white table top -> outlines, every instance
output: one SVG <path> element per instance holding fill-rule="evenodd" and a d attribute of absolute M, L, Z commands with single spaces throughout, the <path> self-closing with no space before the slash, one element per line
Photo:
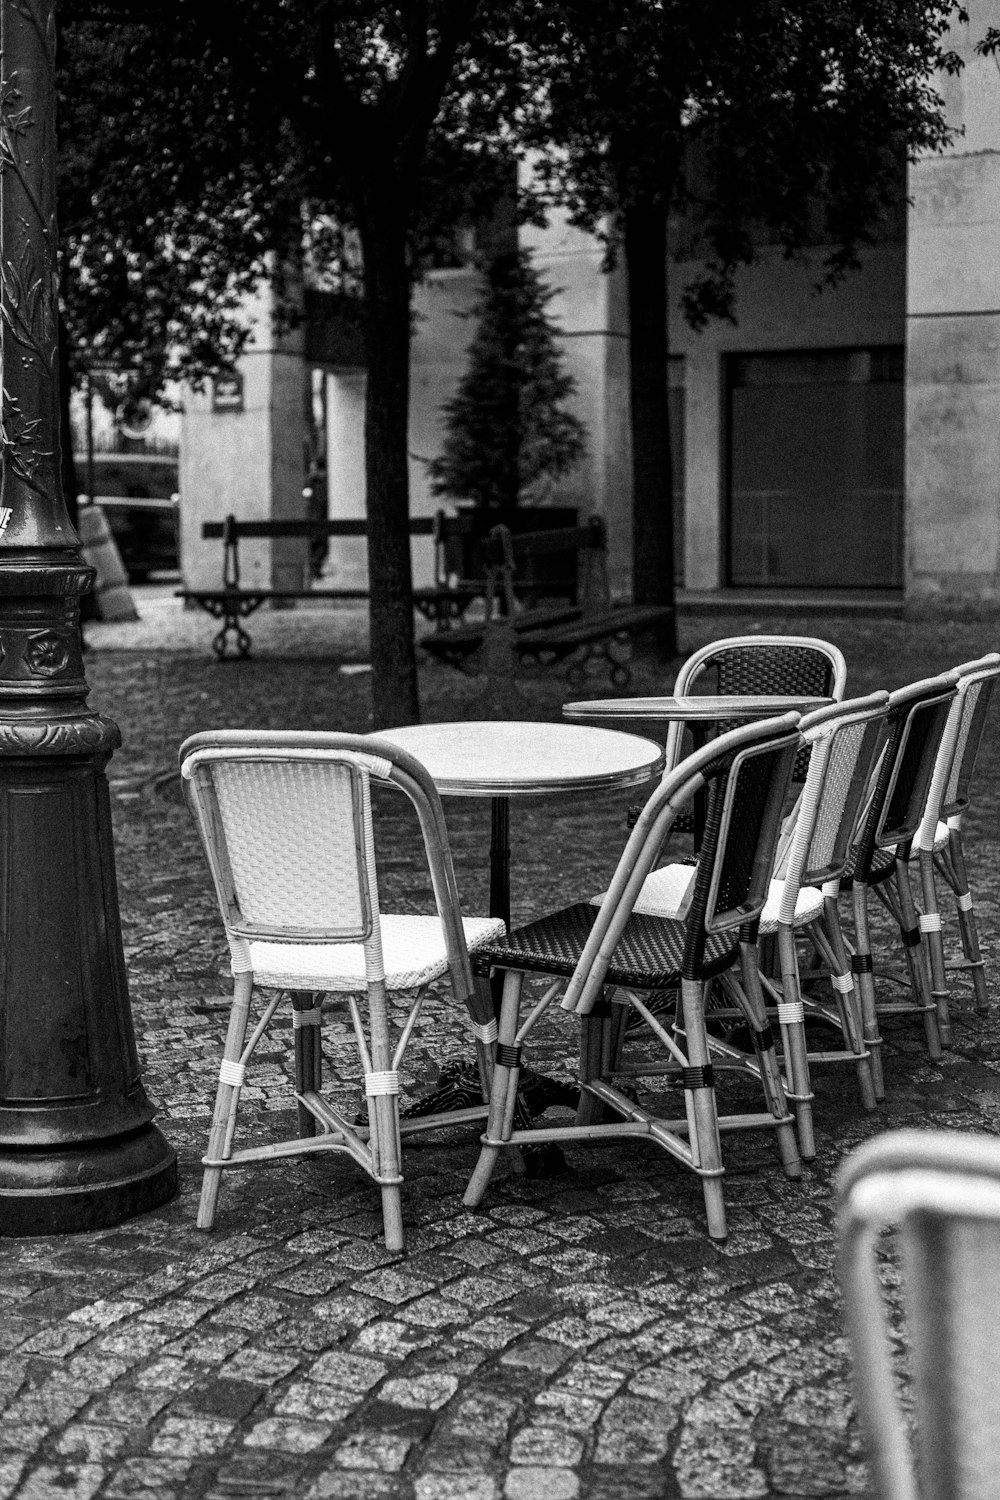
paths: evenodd
<path fill-rule="evenodd" d="M 572 702 L 563 705 L 563 715 L 569 719 L 646 719 L 652 722 L 715 720 L 754 720 L 777 716 L 789 712 L 807 713 L 830 705 L 834 700 L 827 697 L 811 697 L 803 695 L 695 695 L 678 697 L 664 696 L 621 698 Z"/>
<path fill-rule="evenodd" d="M 614 730 L 557 723 L 522 721 L 457 721 L 410 726 L 379 731 L 379 737 L 397 744 L 423 762 L 442 795 L 471 796 L 517 796 L 564 790 L 596 790 L 639 786 L 663 769 L 663 748 L 648 739 Z"/>

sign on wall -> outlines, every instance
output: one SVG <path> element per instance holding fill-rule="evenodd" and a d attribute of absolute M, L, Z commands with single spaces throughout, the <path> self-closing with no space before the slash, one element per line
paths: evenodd
<path fill-rule="evenodd" d="M 244 408 L 244 379 L 240 371 L 214 377 L 212 383 L 212 412 L 242 412 Z"/>

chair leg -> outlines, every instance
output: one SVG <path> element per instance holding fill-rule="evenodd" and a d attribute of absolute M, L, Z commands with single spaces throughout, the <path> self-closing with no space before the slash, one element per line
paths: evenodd
<path fill-rule="evenodd" d="M 801 997 L 794 933 L 791 927 L 779 923 L 777 941 L 781 980 L 781 1000 L 778 1006 L 778 1016 L 797 1125 L 799 1148 L 803 1159 L 810 1161 L 816 1156 L 812 1106 L 813 1095 L 807 1055 L 808 1051 L 804 1025 L 804 1010 Z"/>
<path fill-rule="evenodd" d="M 776 1143 L 786 1175 L 793 1179 L 801 1177 L 801 1159 L 795 1129 L 791 1122 L 780 1070 L 777 1059 L 758 968 L 758 952 L 756 943 L 740 941 L 742 989 L 747 1016 L 751 1024 L 757 1058 L 766 1102 L 777 1123 L 775 1130 Z M 807 1144 L 815 1152 L 812 1137 L 811 1094 L 807 1067 L 802 1102 L 805 1107 L 805 1132 Z"/>
<path fill-rule="evenodd" d="M 294 1053 L 296 1092 L 300 1094 L 319 1091 L 322 1079 L 321 1018 L 318 994 L 311 992 L 292 992 Z M 298 1132 L 300 1139 L 315 1137 L 317 1125 L 315 1118 L 305 1106 L 298 1104 Z"/>
<path fill-rule="evenodd" d="M 960 932 L 965 959 L 972 972 L 975 995 L 975 1007 L 978 1013 L 987 1013 L 989 1009 L 989 998 L 986 984 L 984 964 L 979 943 L 978 930 L 966 868 L 960 827 L 949 827 L 949 850 L 951 867 L 955 877 L 953 885 L 957 903 Z"/>
<path fill-rule="evenodd" d="M 467 1187 L 463 1201 L 466 1207 L 475 1207 L 481 1202 L 493 1173 L 503 1144 L 509 1141 L 512 1129 L 520 1068 L 512 1059 L 524 976 L 521 971 L 507 970 L 504 981 L 497 1052 L 494 1064 L 488 1121 L 478 1162 Z"/>
<path fill-rule="evenodd" d="M 852 888 L 852 902 L 855 932 L 855 952 L 851 959 L 851 969 L 859 993 L 865 1045 L 870 1054 L 872 1078 L 876 1100 L 881 1100 L 885 1094 L 881 1051 L 882 1039 L 879 1033 L 875 997 L 870 929 L 867 904 L 867 886 L 861 882 L 855 882 Z"/>
<path fill-rule="evenodd" d="M 845 1044 L 858 1054 L 866 1052 L 864 1037 L 864 1025 L 859 994 L 840 920 L 838 900 L 825 895 L 821 930 L 830 949 L 831 980 L 837 993 L 846 1025 L 844 1032 Z M 861 1100 L 865 1109 L 874 1110 L 878 1103 L 874 1081 L 871 1056 L 858 1055 L 856 1067 Z"/>
<path fill-rule="evenodd" d="M 704 1017 L 704 985 L 702 981 L 682 979 L 681 994 L 688 1062 L 684 1080 L 686 1110 L 690 1126 L 690 1144 L 695 1164 L 703 1174 L 702 1181 L 709 1237 L 723 1240 L 728 1236 L 722 1180 L 723 1171 L 717 1109 L 711 1071 L 709 1046 Z"/>
<path fill-rule="evenodd" d="M 909 875 L 908 846 L 903 851 L 904 857 L 895 859 L 895 884 L 901 917 L 900 928 L 912 990 L 923 1017 L 926 1043 L 931 1060 L 939 1060 L 942 1054 L 941 1032 L 939 1028 L 939 1013 L 948 1018 L 947 992 L 935 1002 L 932 992 Z"/>
<path fill-rule="evenodd" d="M 217 1160 L 229 1157 L 240 1091 L 239 1084 L 226 1082 L 221 1077 L 218 1086 L 207 1152 L 209 1158 Z M 253 983 L 253 973 L 247 971 L 236 974 L 234 981 L 234 994 L 223 1055 L 223 1073 L 227 1064 L 238 1065 L 245 1041 Z M 205 1167 L 196 1226 L 207 1231 L 213 1226 L 223 1169 L 219 1167 Z"/>
<path fill-rule="evenodd" d="M 926 946 L 930 971 L 932 997 L 938 1008 L 938 1023 L 942 1044 L 950 1047 L 952 1043 L 952 1029 L 948 1005 L 949 993 L 946 971 L 944 945 L 934 872 L 933 853 L 922 848 L 919 852 L 919 866 L 923 912 L 919 918 L 921 937 Z"/>
<path fill-rule="evenodd" d="M 392 1055 L 389 1034 L 385 981 L 370 979 L 368 985 L 368 1001 L 372 1068 L 374 1077 L 365 1080 L 370 1126 L 369 1140 L 375 1177 L 381 1189 L 386 1249 L 400 1253 L 404 1248 L 401 1196 L 401 1145 L 399 1125 L 398 1086 L 390 1074 Z"/>
<path fill-rule="evenodd" d="M 590 1012 L 580 1018 L 580 1052 L 579 1075 L 581 1084 L 601 1079 L 607 1071 L 606 1063 L 610 1049 L 609 1027 L 611 1019 L 611 1006 L 605 997 L 597 1001 Z M 603 1103 L 582 1087 L 574 1123 L 578 1126 L 597 1124 L 602 1120 L 605 1110 Z"/>

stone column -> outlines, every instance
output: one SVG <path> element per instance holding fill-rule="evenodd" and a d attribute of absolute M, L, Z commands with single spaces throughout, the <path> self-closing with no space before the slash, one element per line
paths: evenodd
<path fill-rule="evenodd" d="M 202 390 L 185 392 L 180 445 L 180 553 L 184 587 L 196 589 L 219 587 L 221 579 L 222 542 L 202 540 L 202 524 L 232 513 L 242 520 L 290 519 L 304 517 L 306 372 L 303 328 L 281 331 L 276 325 L 274 292 L 266 282 L 246 304 L 245 315 L 252 337 L 232 376 L 209 381 Z M 240 542 L 241 581 L 248 587 L 297 589 L 307 586 L 308 545 L 298 540 L 276 539 Z"/>
<path fill-rule="evenodd" d="M 906 502 L 907 506 L 907 599 L 916 606 L 994 605 L 1000 601 L 1000 74 L 995 60 L 975 57 L 973 46 L 990 25 L 1000 26 L 1000 0 L 972 0 L 969 26 L 956 25 L 950 43 L 966 57 L 962 75 L 938 80 L 950 124 L 965 131 L 944 154 L 926 156 L 910 168 L 908 237 Z"/>

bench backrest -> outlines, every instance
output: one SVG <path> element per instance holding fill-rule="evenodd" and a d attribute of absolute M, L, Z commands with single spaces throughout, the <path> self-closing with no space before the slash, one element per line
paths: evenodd
<path fill-rule="evenodd" d="M 575 560 L 576 587 L 575 600 L 586 611 L 607 608 L 610 602 L 606 568 L 606 534 L 603 521 L 595 515 L 582 526 L 549 529 L 517 534 L 502 525 L 495 527 L 482 546 L 486 573 L 488 606 L 499 592 L 503 596 L 508 614 L 513 612 L 518 581 L 536 558 L 567 554 Z M 562 591 L 554 587 L 551 592 L 557 595 Z"/>

